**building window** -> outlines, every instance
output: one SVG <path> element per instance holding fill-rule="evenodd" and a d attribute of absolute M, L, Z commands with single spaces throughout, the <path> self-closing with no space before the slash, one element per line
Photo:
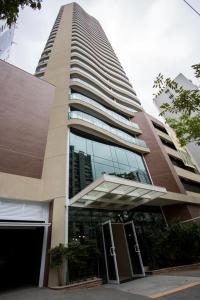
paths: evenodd
<path fill-rule="evenodd" d="M 186 191 L 188 191 L 196 193 L 200 193 L 200 184 L 191 180 L 185 178 L 181 178 L 180 176 L 180 179 Z"/>
<path fill-rule="evenodd" d="M 149 176 L 143 160 L 143 157 L 139 154 L 133 152 L 102 141 L 84 137 L 79 135 L 76 133 L 70 132 L 70 137 L 70 190 L 69 194 L 70 198 L 72 197 L 96 179 L 104 174 L 107 174 L 116 176 L 149 184 L 151 184 Z"/>
<path fill-rule="evenodd" d="M 156 123 L 152 121 L 152 123 L 154 127 L 155 128 L 159 130 L 168 135 L 168 133 L 164 126 L 163 127 L 160 125 L 159 125 Z"/>

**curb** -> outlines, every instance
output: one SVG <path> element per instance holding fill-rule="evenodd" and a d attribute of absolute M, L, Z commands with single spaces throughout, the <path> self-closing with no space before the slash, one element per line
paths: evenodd
<path fill-rule="evenodd" d="M 176 288 L 170 289 L 172 290 L 167 290 L 159 293 L 153 294 L 147 297 L 154 299 L 159 298 L 163 296 L 169 295 L 175 293 L 176 293 L 185 289 L 191 288 L 191 287 L 195 286 L 200 285 L 200 280 L 198 281 L 197 281 L 187 284 L 181 286 Z"/>

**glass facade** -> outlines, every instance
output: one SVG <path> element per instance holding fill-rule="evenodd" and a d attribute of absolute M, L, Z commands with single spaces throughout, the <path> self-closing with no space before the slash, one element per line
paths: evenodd
<path fill-rule="evenodd" d="M 150 229 L 155 230 L 159 225 L 159 228 L 165 228 L 166 225 L 161 211 L 160 207 L 153 206 L 153 207 L 142 206 L 135 209 L 127 212 L 98 209 L 87 209 L 71 207 L 69 209 L 69 241 L 79 240 L 84 238 L 87 239 L 96 239 L 96 237 L 98 226 L 100 226 L 105 222 L 109 220 L 114 223 L 125 223 L 133 220 L 136 228 L 137 234 L 141 234 Z"/>
<path fill-rule="evenodd" d="M 71 81 L 75 83 L 77 82 L 82 84 L 83 85 L 87 87 L 94 92 L 96 91 L 98 94 L 103 96 L 104 99 L 105 97 L 109 100 L 107 101 L 112 101 L 116 104 L 123 109 L 128 110 L 132 112 L 135 112 L 135 109 L 134 108 L 130 108 L 128 104 L 128 103 L 127 103 L 124 105 L 120 103 L 119 104 L 119 100 L 114 100 L 114 99 L 109 97 L 104 93 L 102 92 L 98 89 L 92 85 L 81 79 L 77 78 L 71 78 Z M 129 103 L 132 107 L 133 104 L 132 101 L 129 102 Z M 127 102 L 129 101 L 125 101 Z"/>
<path fill-rule="evenodd" d="M 73 67 L 69 70 L 72 72 L 76 72 L 77 71 L 85 75 L 90 79 L 95 82 L 99 85 L 101 86 L 102 84 L 106 89 L 110 89 L 110 85 L 99 79 L 94 76 L 94 74 L 91 74 L 90 70 L 89 72 L 89 67 L 87 67 L 87 71 L 81 67 Z M 135 102 L 135 96 L 130 97 L 132 96 L 131 95 L 129 96 L 121 91 L 117 90 L 116 91 L 113 87 L 112 89 L 112 93 L 117 94 L 125 100 L 131 101 Z M 127 93 L 131 94 L 130 92 Z"/>
<path fill-rule="evenodd" d="M 149 184 L 151 183 L 143 158 L 141 155 L 133 152 L 110 144 L 105 142 L 96 141 L 89 138 L 83 137 L 71 132 L 70 135 L 70 198 L 72 197 L 96 179 L 104 174 L 112 175 Z"/>
<path fill-rule="evenodd" d="M 135 122 L 130 121 L 124 117 L 119 114 L 115 112 L 110 109 L 107 108 L 96 101 L 90 98 L 79 93 L 73 93 L 70 95 L 70 99 L 75 100 L 80 100 L 86 103 L 90 104 L 95 107 L 110 115 L 112 117 L 118 121 L 123 123 L 131 127 L 139 129 L 137 128 L 139 128 L 138 124 L 134 123 Z"/>
<path fill-rule="evenodd" d="M 103 243 L 102 236 L 102 223 L 103 223 L 109 220 L 114 223 L 125 223 L 130 221 L 134 222 L 140 248 L 144 265 L 147 265 L 148 259 L 148 254 L 146 251 L 146 242 L 144 238 L 144 232 L 155 232 L 159 227 L 164 229 L 166 225 L 161 211 L 160 207 L 147 207 L 143 206 L 127 212 L 117 211 L 98 209 L 87 209 L 71 207 L 69 209 L 69 242 L 79 241 L 83 243 L 87 241 L 94 241 L 98 250 L 100 251 L 100 255 L 96 259 L 94 264 L 94 261 L 88 262 L 91 268 L 85 268 L 83 276 L 86 278 L 89 277 L 94 276 L 102 278 L 105 283 L 106 281 L 106 268 L 105 263 Z M 69 279 L 72 280 L 77 279 L 78 269 L 73 266 L 69 266 Z"/>
<path fill-rule="evenodd" d="M 94 125 L 103 129 L 109 132 L 126 141 L 132 144 L 134 144 L 143 147 L 147 147 L 145 142 L 142 140 L 134 137 L 127 133 L 123 131 L 113 127 L 102 121 L 84 112 L 78 111 L 71 111 L 69 114 L 69 119 L 78 119 L 83 120 Z"/>
<path fill-rule="evenodd" d="M 0 59 L 5 60 L 7 60 L 9 56 L 10 47 L 11 47 L 14 35 L 14 32 L 15 26 L 13 25 L 10 27 L 7 25 L 5 20 L 0 20 Z"/>

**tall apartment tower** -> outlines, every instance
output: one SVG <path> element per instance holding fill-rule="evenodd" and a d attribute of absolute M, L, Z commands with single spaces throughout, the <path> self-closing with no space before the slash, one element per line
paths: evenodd
<path fill-rule="evenodd" d="M 142 110 L 141 104 L 100 24 L 97 20 L 88 14 L 75 2 L 61 7 L 38 64 L 35 75 L 39 78 L 43 79 L 56 86 L 55 99 L 51 113 L 48 138 L 46 150 L 43 174 L 44 186 L 44 198 L 49 199 L 54 199 L 52 218 L 52 229 L 51 246 L 86 237 L 90 239 L 96 238 L 96 229 L 91 230 L 91 219 L 95 229 L 105 221 L 104 235 L 120 231 L 121 238 L 124 242 L 123 251 L 117 256 L 123 259 L 125 248 L 125 231 L 114 227 L 110 222 L 116 220 L 122 212 L 152 201 L 166 192 L 165 188 L 153 185 L 151 178 L 144 159 L 144 154 L 149 153 L 149 149 L 144 141 L 140 137 L 142 132 L 138 125 L 132 121 L 136 113 Z M 112 271 L 107 269 L 108 281 L 114 281 L 119 282 L 123 271 L 115 266 L 114 275 L 111 275 Z M 133 268 L 128 262 L 129 253 L 126 253 L 127 267 L 125 277 L 132 277 Z M 144 274 L 143 266 L 139 264 L 137 273 Z M 155 207 L 155 211 L 162 218 L 162 213 L 159 207 Z M 51 271 L 49 281 L 54 283 L 54 276 Z M 133 235 L 133 226 L 126 230 Z M 110 258 L 109 253 L 107 259 L 107 263 Z M 141 261 L 140 255 L 136 258 Z M 152 209 L 146 209 L 151 213 Z M 105 243 L 110 242 L 106 238 Z"/>
<path fill-rule="evenodd" d="M 61 7 L 37 67 L 35 77 L 5 62 L 0 61 L 0 112 L 0 233 L 1 240 L 0 255 L 0 289 L 25 285 L 54 286 L 58 285 L 58 275 L 55 269 L 50 268 L 48 250 L 62 243 L 66 245 L 74 241 L 80 243 L 89 254 L 81 258 L 80 264 L 68 260 L 68 264 L 63 264 L 62 280 L 64 284 L 88 277 L 101 277 L 105 282 L 118 283 L 145 275 L 144 268 L 148 263 L 148 253 L 145 249 L 146 242 L 144 233 L 162 229 L 171 224 L 191 221 L 200 217 L 200 174 L 189 158 L 176 148 L 172 139 L 162 124 L 144 112 L 136 95 L 99 22 L 88 14 L 75 2 Z"/>
<path fill-rule="evenodd" d="M 0 289 L 25 285 L 54 286 L 58 285 L 58 275 L 55 269 L 50 268 L 48 250 L 62 243 L 66 245 L 74 241 L 84 246 L 84 255 L 79 264 L 68 260 L 68 264 L 63 264 L 62 280 L 64 284 L 88 277 L 101 277 L 105 282 L 118 283 L 145 275 L 144 268 L 149 262 L 144 233 L 166 228 L 170 224 L 191 221 L 200 217 L 200 174 L 189 158 L 176 148 L 164 125 L 145 113 L 99 22 L 88 14 L 76 2 L 61 7 L 36 69 L 36 77 L 0 60 L 0 112 L 0 235 L 1 239 L 0 256 Z M 78 247 L 79 255 L 83 254 Z M 85 256 L 85 248 L 89 254 Z"/>

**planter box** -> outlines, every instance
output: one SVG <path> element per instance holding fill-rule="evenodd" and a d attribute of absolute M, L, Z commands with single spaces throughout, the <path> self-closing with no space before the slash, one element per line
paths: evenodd
<path fill-rule="evenodd" d="M 102 279 L 98 278 L 93 278 L 95 279 L 85 280 L 87 281 L 82 281 L 67 285 L 63 286 L 48 287 L 51 289 L 57 290 L 61 290 L 66 289 L 66 290 L 73 289 L 92 288 L 98 288 L 102 286 Z"/>

